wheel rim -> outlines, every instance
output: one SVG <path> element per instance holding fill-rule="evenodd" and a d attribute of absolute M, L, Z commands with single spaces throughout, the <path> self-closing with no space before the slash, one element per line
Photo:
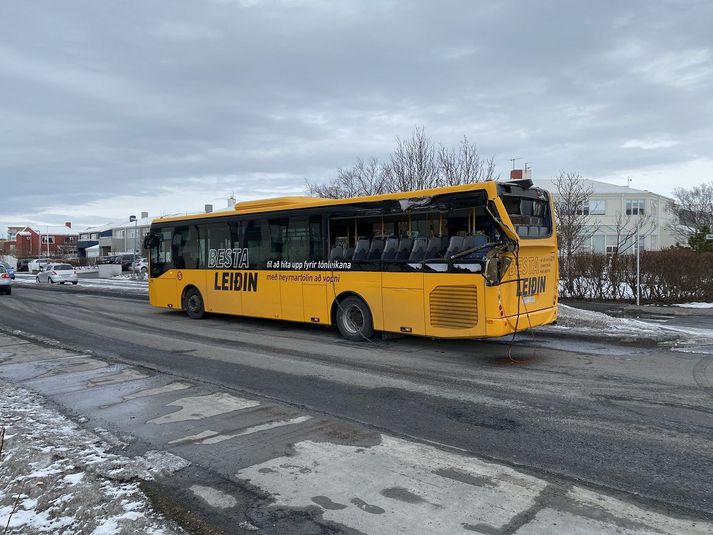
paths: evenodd
<path fill-rule="evenodd" d="M 193 294 L 188 297 L 187 304 L 188 309 L 193 313 L 197 313 L 201 311 L 202 307 L 202 301 L 199 295 Z"/>
<path fill-rule="evenodd" d="M 343 323 L 346 330 L 352 334 L 359 334 L 363 330 L 365 321 L 364 320 L 364 316 L 362 311 L 357 305 L 350 305 L 344 312 L 344 321 Z"/>

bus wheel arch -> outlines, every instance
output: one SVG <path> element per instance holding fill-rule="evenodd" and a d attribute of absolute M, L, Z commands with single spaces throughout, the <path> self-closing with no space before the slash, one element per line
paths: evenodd
<path fill-rule="evenodd" d="M 372 312 L 366 300 L 358 294 L 354 292 L 344 292 L 336 297 L 332 305 L 331 315 L 332 323 L 336 325 L 343 337 L 353 341 L 361 341 L 370 339 L 374 333 Z"/>
<path fill-rule="evenodd" d="M 181 298 L 181 306 L 188 316 L 192 319 L 201 319 L 205 317 L 205 303 L 202 295 L 199 289 L 193 285 L 187 285 L 183 290 Z"/>

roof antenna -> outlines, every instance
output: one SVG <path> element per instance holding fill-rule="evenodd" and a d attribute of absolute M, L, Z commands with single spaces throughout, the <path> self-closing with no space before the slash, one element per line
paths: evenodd
<path fill-rule="evenodd" d="M 629 175 L 628 177 L 627 175 L 627 187 L 631 187 L 631 184 L 632 180 Z"/>
<path fill-rule="evenodd" d="M 509 161 L 512 162 L 512 169 L 515 169 L 515 162 L 518 160 L 522 159 L 522 157 L 518 157 L 514 158 L 510 158 Z"/>

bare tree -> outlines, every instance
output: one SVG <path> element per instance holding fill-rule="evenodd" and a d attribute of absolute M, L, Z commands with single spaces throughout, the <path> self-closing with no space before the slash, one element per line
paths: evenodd
<path fill-rule="evenodd" d="M 397 138 L 397 146 L 384 169 L 386 181 L 390 191 L 409 191 L 437 187 L 439 177 L 436 150 L 430 139 L 426 137 L 423 126 L 414 130 L 410 138 Z"/>
<path fill-rule="evenodd" d="M 365 162 L 359 157 L 356 163 L 352 168 L 338 169 L 337 178 L 328 184 L 308 183 L 307 185 L 309 194 L 313 196 L 333 198 L 346 198 L 358 196 L 379 194 L 387 192 L 384 168 L 375 157 Z"/>
<path fill-rule="evenodd" d="M 555 205 L 560 262 L 560 272 L 564 279 L 567 293 L 571 295 L 574 289 L 574 256 L 591 237 L 596 231 L 589 214 L 588 207 L 593 191 L 586 183 L 579 173 L 562 171 L 553 181 L 556 190 L 555 195 Z"/>
<path fill-rule="evenodd" d="M 375 157 L 365 161 L 359 158 L 353 167 L 338 170 L 337 177 L 325 184 L 307 182 L 308 193 L 313 196 L 339 198 L 403 191 L 417 190 L 477 182 L 496 178 L 494 159 L 482 159 L 475 144 L 470 143 L 465 136 L 456 148 L 447 148 L 441 145 L 437 148 L 425 134 L 423 127 L 415 129 L 409 138 L 396 138 L 396 148 L 382 164 Z"/>
<path fill-rule="evenodd" d="M 674 189 L 674 199 L 667 207 L 668 211 L 675 217 L 676 221 L 671 226 L 670 230 L 685 241 L 692 235 L 698 232 L 704 227 L 713 228 L 713 181 L 701 184 L 690 189 L 678 188 Z"/>
<path fill-rule="evenodd" d="M 494 179 L 495 173 L 495 166 L 493 158 L 486 160 L 481 157 L 475 144 L 470 143 L 465 135 L 456 149 L 449 149 L 441 145 L 437 154 L 439 173 L 439 185 L 448 186 L 480 182 Z"/>

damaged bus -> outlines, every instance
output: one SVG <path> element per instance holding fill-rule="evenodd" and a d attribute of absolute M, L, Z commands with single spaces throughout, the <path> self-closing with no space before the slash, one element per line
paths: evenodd
<path fill-rule="evenodd" d="M 207 312 L 333 325 L 349 340 L 367 340 L 377 331 L 442 338 L 475 338 L 498 337 L 524 329 L 555 322 L 557 315 L 558 265 L 553 203 L 549 193 L 534 187 L 529 179 L 504 182 L 488 182 L 426 190 L 344 199 L 287 197 L 237 203 L 233 209 L 222 212 L 155 219 L 144 243 L 149 252 L 149 293 L 152 306 L 184 311 L 192 318 L 201 319 Z"/>

